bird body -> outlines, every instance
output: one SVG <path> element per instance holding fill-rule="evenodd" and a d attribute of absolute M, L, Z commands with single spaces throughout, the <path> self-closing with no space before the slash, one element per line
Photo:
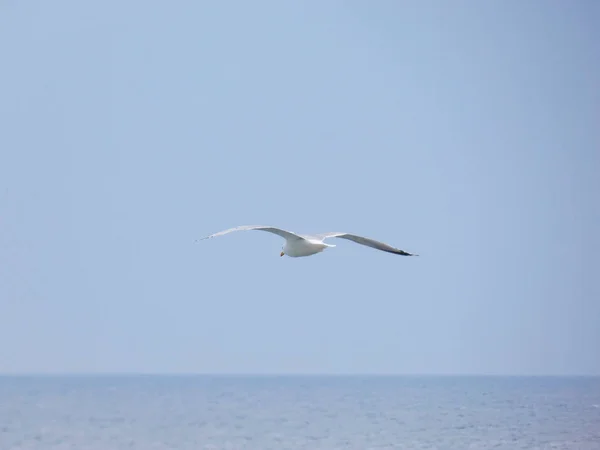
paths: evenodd
<path fill-rule="evenodd" d="M 300 239 L 294 240 L 290 239 L 286 239 L 280 256 L 286 255 L 292 257 L 301 257 L 313 255 L 322 251 L 329 247 L 335 247 L 335 245 L 331 245 L 315 239 Z"/>
<path fill-rule="evenodd" d="M 201 240 L 207 239 L 227 234 L 234 231 L 253 230 L 259 230 L 269 232 L 283 237 L 285 240 L 280 256 L 286 255 L 290 257 L 304 257 L 313 255 L 319 253 L 328 248 L 336 246 L 323 242 L 328 238 L 342 238 L 386 252 L 406 256 L 419 256 L 393 247 L 387 244 L 365 237 L 347 233 L 339 232 L 333 232 L 314 235 L 302 235 L 275 227 L 269 226 L 245 225 L 232 228 L 204 237 Z"/>

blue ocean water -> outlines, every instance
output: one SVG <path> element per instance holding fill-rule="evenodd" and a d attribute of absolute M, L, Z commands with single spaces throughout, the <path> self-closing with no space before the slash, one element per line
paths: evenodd
<path fill-rule="evenodd" d="M 600 378 L 502 377 L 459 377 L 213 376 L 103 376 L 9 377 L 0 377 L 0 450 L 33 449 L 141 449 L 281 449 L 567 449 L 600 450 Z"/>

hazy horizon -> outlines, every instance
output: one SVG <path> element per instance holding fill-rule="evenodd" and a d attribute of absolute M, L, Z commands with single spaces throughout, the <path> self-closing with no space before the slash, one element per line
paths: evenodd
<path fill-rule="evenodd" d="M 393 373 L 360 373 L 356 372 L 342 373 L 316 373 L 286 372 L 258 373 L 232 372 L 228 373 L 210 372 L 33 372 L 29 373 L 13 372 L 2 372 L 0 377 L 54 377 L 58 378 L 63 377 L 186 377 L 240 377 L 244 378 L 295 377 L 330 377 L 334 378 L 357 377 L 369 378 L 374 377 L 439 378 L 556 378 L 600 378 L 600 374 L 586 374 L 568 373 L 562 374 L 542 373 L 522 374 L 500 373 Z"/>

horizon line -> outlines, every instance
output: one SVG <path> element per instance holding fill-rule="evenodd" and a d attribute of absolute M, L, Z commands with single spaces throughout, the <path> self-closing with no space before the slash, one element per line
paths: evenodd
<path fill-rule="evenodd" d="M 38 371 L 40 372 L 0 372 L 0 377 L 139 377 L 256 377 L 328 377 L 332 378 L 371 377 L 403 377 L 407 378 L 414 377 L 429 378 L 433 377 L 450 378 L 462 377 L 483 378 L 599 378 L 600 374 L 586 373 L 472 373 L 467 372 L 445 373 L 411 373 L 405 372 L 383 373 L 365 373 L 341 372 L 337 373 L 327 372 L 208 372 L 153 372 L 135 371 L 111 372 L 107 371 L 97 372 L 72 371 L 68 372 Z"/>

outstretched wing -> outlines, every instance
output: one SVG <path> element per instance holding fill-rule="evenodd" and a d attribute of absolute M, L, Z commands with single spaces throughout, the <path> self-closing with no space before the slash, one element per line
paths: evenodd
<path fill-rule="evenodd" d="M 269 226 L 243 225 L 245 226 L 240 226 L 221 231 L 211 235 L 204 237 L 198 240 L 203 240 L 227 234 L 231 232 L 238 231 L 255 230 L 259 230 L 269 232 L 280 236 L 286 239 L 293 240 L 304 239 L 303 237 L 295 233 L 274 227 Z"/>
<path fill-rule="evenodd" d="M 417 254 L 413 254 L 400 249 L 398 249 L 387 244 L 368 238 L 361 236 L 351 234 L 347 233 L 337 232 L 327 233 L 319 234 L 318 237 L 322 239 L 333 238 L 333 237 L 345 239 L 353 241 L 357 243 L 377 249 L 382 251 L 405 256 L 418 256 Z"/>

